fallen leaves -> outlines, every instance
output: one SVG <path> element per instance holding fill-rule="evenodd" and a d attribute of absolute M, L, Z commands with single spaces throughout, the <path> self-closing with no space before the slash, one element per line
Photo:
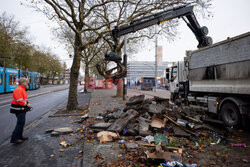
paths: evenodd
<path fill-rule="evenodd" d="M 64 137 L 62 137 L 61 140 L 60 145 L 61 145 L 65 148 L 67 148 L 69 144 L 67 143 Z"/>
<path fill-rule="evenodd" d="M 105 158 L 100 155 L 98 153 L 95 157 L 95 160 L 98 161 L 103 160 Z"/>

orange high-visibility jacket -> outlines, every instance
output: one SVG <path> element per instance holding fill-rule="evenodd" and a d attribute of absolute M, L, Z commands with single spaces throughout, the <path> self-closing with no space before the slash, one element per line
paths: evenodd
<path fill-rule="evenodd" d="M 14 91 L 13 93 L 11 105 L 11 109 L 10 112 L 13 113 L 21 112 L 25 111 L 26 107 L 28 103 L 28 98 L 27 94 L 26 89 L 23 85 L 19 85 Z"/>

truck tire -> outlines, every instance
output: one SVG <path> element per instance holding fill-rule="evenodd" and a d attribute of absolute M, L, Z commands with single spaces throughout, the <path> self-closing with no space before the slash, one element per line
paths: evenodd
<path fill-rule="evenodd" d="M 238 109 L 236 105 L 232 103 L 226 103 L 222 106 L 221 111 L 221 113 L 222 119 L 226 125 L 230 126 L 234 126 L 239 125 L 240 121 L 240 114 Z"/>

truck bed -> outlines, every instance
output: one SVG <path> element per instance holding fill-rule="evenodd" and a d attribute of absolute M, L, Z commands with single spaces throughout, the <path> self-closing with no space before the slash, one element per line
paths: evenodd
<path fill-rule="evenodd" d="M 189 81 L 190 91 L 199 92 L 223 93 L 236 94 L 243 94 L 250 95 L 250 32 L 231 38 L 201 49 L 191 52 L 188 58 L 189 62 Z"/>

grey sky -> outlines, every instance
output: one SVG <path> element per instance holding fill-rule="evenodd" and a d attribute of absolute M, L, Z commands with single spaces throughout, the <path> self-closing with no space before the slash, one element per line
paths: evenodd
<path fill-rule="evenodd" d="M 200 17 L 198 19 L 200 24 L 209 27 L 209 34 L 213 39 L 214 43 L 227 38 L 227 37 L 231 37 L 250 31 L 250 0 L 212 0 L 212 6 L 213 18 L 207 19 Z M 32 39 L 34 43 L 40 46 L 46 46 L 51 48 L 53 52 L 57 54 L 62 60 L 67 59 L 66 61 L 69 67 L 71 61 L 68 60 L 68 54 L 65 49 L 63 45 L 58 43 L 54 38 L 50 30 L 52 23 L 44 16 L 35 12 L 31 9 L 20 5 L 20 0 L 1 0 L 0 10 L 1 14 L 4 10 L 9 14 L 15 15 L 16 19 L 21 22 L 21 25 L 28 26 Z M 163 61 L 173 61 L 182 60 L 185 55 L 185 50 L 191 50 L 196 49 L 197 43 L 196 39 L 192 33 L 182 20 L 181 24 L 178 28 L 178 34 L 174 42 L 169 43 L 166 39 L 162 39 L 159 41 L 159 45 L 163 45 Z M 154 60 L 154 45 L 153 40 L 147 44 L 147 47 L 135 55 L 130 55 L 130 60 L 149 60 L 147 61 Z"/>

